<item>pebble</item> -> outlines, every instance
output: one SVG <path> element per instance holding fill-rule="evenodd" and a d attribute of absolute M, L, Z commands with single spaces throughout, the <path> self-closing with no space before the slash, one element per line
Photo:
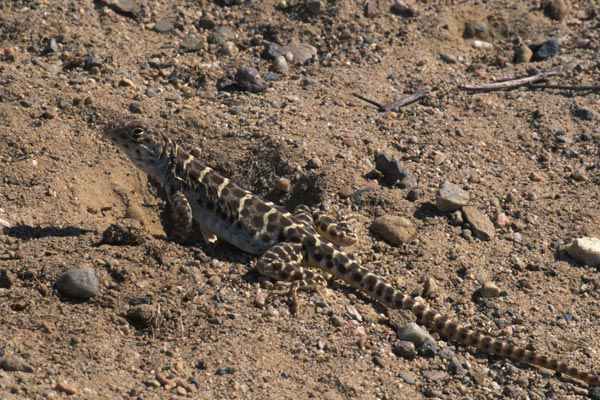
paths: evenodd
<path fill-rule="evenodd" d="M 4 288 L 8 289 L 12 287 L 16 282 L 16 277 L 12 271 L 5 269 L 0 269 L 0 288 Z"/>
<path fill-rule="evenodd" d="M 600 266 L 600 239 L 595 237 L 580 237 L 573 240 L 563 248 L 572 258 L 586 266 Z"/>
<path fill-rule="evenodd" d="M 417 346 L 420 346 L 427 342 L 433 342 L 434 340 L 432 336 L 425 330 L 415 323 L 409 323 L 404 326 L 397 329 L 397 336 L 400 340 L 407 341 L 411 342 Z"/>
<path fill-rule="evenodd" d="M 400 370 L 399 375 L 407 384 L 414 385 L 416 384 L 416 376 L 413 374 L 407 371 L 401 371 Z"/>
<path fill-rule="evenodd" d="M 372 222 L 370 229 L 388 243 L 394 246 L 397 246 L 403 243 L 409 242 L 412 238 L 415 232 L 415 229 L 411 221 L 403 217 L 387 214 L 378 218 Z"/>
<path fill-rule="evenodd" d="M 237 55 L 239 51 L 238 48 L 234 42 L 230 41 L 228 41 L 223 45 L 222 52 L 225 56 L 233 57 Z"/>
<path fill-rule="evenodd" d="M 289 179 L 282 177 L 276 180 L 276 189 L 284 193 L 289 193 L 291 190 L 291 183 Z"/>
<path fill-rule="evenodd" d="M 34 372 L 33 367 L 20 357 L 13 355 L 9 355 L 7 354 L 0 358 L 0 369 L 7 371 Z"/>
<path fill-rule="evenodd" d="M 557 40 L 552 39 L 542 43 L 539 47 L 535 52 L 532 58 L 532 61 L 542 61 L 555 56 L 558 52 L 559 44 Z"/>
<path fill-rule="evenodd" d="M 346 306 L 346 311 L 351 318 L 359 322 L 361 322 L 363 321 L 363 317 L 362 316 L 354 306 L 350 304 L 349 304 L 347 305 Z"/>
<path fill-rule="evenodd" d="M 376 3 L 372 1 L 368 1 L 365 5 L 365 12 L 364 10 L 365 17 L 370 18 L 376 18 L 379 14 Z"/>
<path fill-rule="evenodd" d="M 145 231 L 137 220 L 130 219 L 125 221 L 122 223 L 112 224 L 103 232 L 100 244 L 104 244 L 116 246 L 136 246 L 144 244 L 146 240 L 146 235 Z"/>
<path fill-rule="evenodd" d="M 427 341 L 420 346 L 418 350 L 418 354 L 423 357 L 435 357 L 438 351 L 437 347 L 433 341 Z"/>
<path fill-rule="evenodd" d="M 491 43 L 484 41 L 478 40 L 474 40 L 472 43 L 472 47 L 477 48 L 479 48 L 485 50 L 491 50 L 493 49 L 493 45 Z"/>
<path fill-rule="evenodd" d="M 589 389 L 589 397 L 593 400 L 600 400 L 600 386 L 594 386 Z"/>
<path fill-rule="evenodd" d="M 180 44 L 183 50 L 190 52 L 198 51 L 203 49 L 203 43 L 200 39 L 193 35 L 186 35 L 182 40 Z"/>
<path fill-rule="evenodd" d="M 288 65 L 285 57 L 280 55 L 280 56 L 275 57 L 271 66 L 272 71 L 282 75 L 287 75 L 289 72 L 289 67 Z"/>
<path fill-rule="evenodd" d="M 426 370 L 422 372 L 423 377 L 428 380 L 435 382 L 447 379 L 449 377 L 448 373 L 447 373 L 443 371 L 436 371 Z"/>
<path fill-rule="evenodd" d="M 402 340 L 396 345 L 392 349 L 393 353 L 397 356 L 408 360 L 412 360 L 417 356 L 417 352 L 415 346 L 413 342 L 409 341 Z"/>
<path fill-rule="evenodd" d="M 530 47 L 524 44 L 515 49 L 515 50 L 513 59 L 515 63 L 526 63 L 530 61 L 533 55 L 533 51 L 529 48 Z"/>
<path fill-rule="evenodd" d="M 171 32 L 174 28 L 174 24 L 172 20 L 168 18 L 164 18 L 155 23 L 155 24 L 153 28 L 156 32 L 165 33 Z"/>
<path fill-rule="evenodd" d="M 436 205 L 439 211 L 445 213 L 455 211 L 466 205 L 469 200 L 469 194 L 459 186 L 449 181 L 442 181 L 436 194 Z"/>
<path fill-rule="evenodd" d="M 96 277 L 94 269 L 86 267 L 70 270 L 60 275 L 53 286 L 62 294 L 71 298 L 85 300 L 96 295 L 98 291 L 98 281 Z"/>
<path fill-rule="evenodd" d="M 481 240 L 488 241 L 495 237 L 495 229 L 493 224 L 489 218 L 475 207 L 471 206 L 465 206 L 462 210 L 463 216 L 465 221 L 469 223 L 471 230 L 475 237 Z"/>
<path fill-rule="evenodd" d="M 153 323 L 155 316 L 155 309 L 153 305 L 147 304 L 140 304 L 140 305 L 127 309 L 127 318 L 131 324 L 135 326 L 140 328 L 144 328 L 149 327 Z"/>
<path fill-rule="evenodd" d="M 313 46 L 309 44 L 305 43 L 291 42 L 285 46 L 284 49 L 286 53 L 291 53 L 293 62 L 296 64 L 301 65 L 305 64 L 317 55 L 317 49 Z"/>
<path fill-rule="evenodd" d="M 465 370 L 462 364 L 456 357 L 452 357 L 449 362 L 448 367 L 449 372 L 453 374 L 453 375 L 457 375 L 461 376 L 465 374 Z"/>
<path fill-rule="evenodd" d="M 242 67 L 238 69 L 234 78 L 239 88 L 244 91 L 248 91 L 254 93 L 258 93 L 266 91 L 267 87 L 267 83 L 260 77 L 259 72 L 255 68 L 251 67 Z"/>
<path fill-rule="evenodd" d="M 417 188 L 414 188 L 409 190 L 406 196 L 406 199 L 412 202 L 414 202 L 420 199 L 423 195 L 422 190 Z"/>
<path fill-rule="evenodd" d="M 404 180 L 409 175 L 409 171 L 405 168 L 400 166 L 399 161 L 394 158 L 389 157 L 386 153 L 381 152 L 376 155 L 375 159 L 376 165 L 376 169 L 383 174 L 383 178 L 386 184 L 390 186 L 395 185 Z"/>
<path fill-rule="evenodd" d="M 309 1 L 306 6 L 308 11 L 312 14 L 314 15 L 318 15 L 324 12 L 326 8 L 326 4 L 322 1 Z"/>
<path fill-rule="evenodd" d="M 489 30 L 485 22 L 466 21 L 464 24 L 463 37 L 465 39 L 476 38 L 480 39 L 487 40 L 489 36 Z"/>
<path fill-rule="evenodd" d="M 207 13 L 208 14 L 205 14 L 199 19 L 198 24 L 201 28 L 207 29 L 211 29 L 215 27 L 216 24 L 212 15 Z"/>
<path fill-rule="evenodd" d="M 322 161 L 317 157 L 313 157 L 315 158 L 311 158 L 307 163 L 307 168 L 310 169 L 317 169 L 321 167 L 322 165 Z"/>
<path fill-rule="evenodd" d="M 485 298 L 491 298 L 498 297 L 501 293 L 500 289 L 494 282 L 490 281 L 487 281 L 482 284 L 480 291 L 481 296 Z"/>
<path fill-rule="evenodd" d="M 495 221 L 494 222 L 497 227 L 502 228 L 509 226 L 511 222 L 507 215 L 506 214 L 502 212 L 498 212 L 496 215 Z"/>
<path fill-rule="evenodd" d="M 267 295 L 261 290 L 258 290 L 255 297 L 254 303 L 259 307 L 264 307 L 266 303 L 267 299 Z"/>
<path fill-rule="evenodd" d="M 549 17 L 558 21 L 561 21 L 567 17 L 570 13 L 570 9 L 569 5 L 566 0 L 551 0 L 545 9 L 545 12 Z"/>
<path fill-rule="evenodd" d="M 221 46 L 225 44 L 226 42 L 235 40 L 236 34 L 232 29 L 227 26 L 220 26 L 215 28 L 210 33 L 207 39 L 208 43 L 217 45 Z"/>
<path fill-rule="evenodd" d="M 61 381 L 55 386 L 55 390 L 62 392 L 68 395 L 72 395 L 77 394 L 77 390 L 74 386 L 67 383 L 68 382 Z"/>
<path fill-rule="evenodd" d="M 264 53 L 263 52 L 263 57 L 267 58 L 274 59 L 281 56 L 285 58 L 286 55 L 286 51 L 284 47 L 276 43 L 272 42 L 270 42 L 267 47 Z"/>
<path fill-rule="evenodd" d="M 427 298 L 433 298 L 437 297 L 438 293 L 438 285 L 435 279 L 431 277 L 428 277 L 425 281 L 423 286 L 423 290 L 422 297 Z"/>
<path fill-rule="evenodd" d="M 417 14 L 416 9 L 412 8 L 407 5 L 401 0 L 394 0 L 391 9 L 392 12 L 398 15 L 400 15 L 407 18 L 413 17 Z"/>
<path fill-rule="evenodd" d="M 341 187 L 338 192 L 339 197 L 343 199 L 347 198 L 351 196 L 353 192 L 352 187 L 348 185 L 345 185 Z"/>
<path fill-rule="evenodd" d="M 373 361 L 375 365 L 381 368 L 385 368 L 386 367 L 386 363 L 384 358 L 378 355 L 374 355 L 376 356 L 373 356 Z"/>
<path fill-rule="evenodd" d="M 105 3 L 114 10 L 119 13 L 131 16 L 137 16 L 141 12 L 141 8 L 136 1 L 132 0 L 110 0 Z"/>
<path fill-rule="evenodd" d="M 235 368 L 232 366 L 227 365 L 227 366 L 220 367 L 216 370 L 215 374 L 218 376 L 229 375 L 231 375 L 235 373 Z"/>

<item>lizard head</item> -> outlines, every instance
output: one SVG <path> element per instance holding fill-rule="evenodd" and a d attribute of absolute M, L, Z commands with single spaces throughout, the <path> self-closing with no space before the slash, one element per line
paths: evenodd
<path fill-rule="evenodd" d="M 135 117 L 125 117 L 109 122 L 105 130 L 106 136 L 112 141 L 141 169 L 146 173 L 150 173 L 158 167 L 161 161 L 166 144 L 165 138 L 159 132 L 156 128 Z"/>

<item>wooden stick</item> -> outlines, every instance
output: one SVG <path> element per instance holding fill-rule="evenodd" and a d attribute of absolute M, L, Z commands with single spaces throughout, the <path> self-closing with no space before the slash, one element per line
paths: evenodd
<path fill-rule="evenodd" d="M 555 71 L 546 72 L 538 74 L 523 78 L 508 80 L 486 84 L 476 85 L 463 85 L 458 87 L 462 90 L 473 92 L 483 92 L 505 90 L 510 90 L 537 82 L 546 80 L 550 76 L 556 75 L 558 73 Z"/>
<path fill-rule="evenodd" d="M 600 92 L 600 86 L 570 85 L 565 85 L 543 84 L 530 84 L 529 87 L 533 89 L 551 89 L 566 90 L 585 91 L 589 91 Z"/>
<path fill-rule="evenodd" d="M 424 89 L 406 97 L 397 100 L 386 104 L 382 104 L 378 102 L 360 95 L 361 94 L 353 93 L 352 95 L 377 107 L 381 112 L 397 111 L 401 108 L 410 104 L 411 104 L 428 95 L 431 89 Z"/>

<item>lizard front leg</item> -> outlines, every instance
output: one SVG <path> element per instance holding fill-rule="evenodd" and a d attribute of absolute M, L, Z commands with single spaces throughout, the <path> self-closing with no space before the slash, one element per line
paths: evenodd
<path fill-rule="evenodd" d="M 173 190 L 166 193 L 172 209 L 173 219 L 174 223 L 170 235 L 177 243 L 183 243 L 190 237 L 192 229 L 193 215 L 192 209 L 188 200 L 182 191 L 178 190 Z"/>

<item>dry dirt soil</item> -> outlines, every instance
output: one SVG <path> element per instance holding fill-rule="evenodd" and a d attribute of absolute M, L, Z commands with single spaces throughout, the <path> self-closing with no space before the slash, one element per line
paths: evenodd
<path fill-rule="evenodd" d="M 391 2 L 374 0 L 376 15 L 367 18 L 363 1 L 212 1 L 137 0 L 138 9 L 130 12 L 100 1 L 4 0 L 0 4 L 0 218 L 13 226 L 0 233 L 0 267 L 8 277 L 0 293 L 0 354 L 21 358 L 32 372 L 0 371 L 0 399 L 161 399 L 165 398 L 234 399 L 401 399 L 600 398 L 593 388 L 547 371 L 483 354 L 441 340 L 413 357 L 401 356 L 395 329 L 415 319 L 408 312 L 388 311 L 334 279 L 321 293 L 301 293 L 299 315 L 292 316 L 288 299 L 276 296 L 261 304 L 272 283 L 254 271 L 256 258 L 223 243 L 182 246 L 168 240 L 168 211 L 160 191 L 102 136 L 103 125 L 116 115 L 135 114 L 159 127 L 188 149 L 199 149 L 203 161 L 248 189 L 291 210 L 299 203 L 327 205 L 332 215 L 348 219 L 360 240 L 348 251 L 365 266 L 410 293 L 421 294 L 426 281 L 434 284 L 426 302 L 473 328 L 558 357 L 587 370 L 600 371 L 600 277 L 596 269 L 579 265 L 560 250 L 572 237 L 600 236 L 599 177 L 600 134 L 597 92 L 553 89 L 468 93 L 459 87 L 556 70 L 551 83 L 588 86 L 599 82 L 600 2 L 591 0 L 571 1 L 562 21 L 550 16 L 539 1 L 419 1 L 408 3 L 416 15 L 400 15 L 390 10 Z M 471 203 L 497 223 L 495 237 L 489 242 L 471 238 L 456 216 L 435 210 L 435 192 L 445 179 L 469 191 Z M 53 284 L 64 271 L 85 266 L 93 268 L 99 280 L 99 294 L 86 301 L 75 301 L 58 293 Z M 291 40 L 313 45 L 318 54 L 302 66 L 290 61 L 287 76 L 268 75 L 272 62 L 264 53 L 271 41 L 286 46 Z M 415 230 L 411 240 L 399 246 L 389 245 L 369 229 L 371 222 L 384 213 L 408 218 Z M 371 174 L 379 151 L 385 151 L 411 173 L 405 184 L 389 186 Z M 102 234 L 112 224 L 139 226 L 146 236 L 141 245 L 101 245 Z M 560 41 L 558 55 L 541 61 L 513 63 L 514 50 L 523 44 L 533 47 L 548 38 Z M 254 67 L 269 80 L 266 92 L 244 92 L 226 84 L 243 66 Z M 430 95 L 395 112 L 382 112 L 353 93 L 386 103 L 428 87 Z M 492 281 L 502 290 L 499 297 L 482 298 L 476 294 L 484 281 Z M 148 313 L 136 325 L 128 316 L 136 308 Z M 492 43 L 492 50 L 472 47 L 476 39 Z M 278 190 L 279 178 L 289 179 L 289 192 Z"/>

